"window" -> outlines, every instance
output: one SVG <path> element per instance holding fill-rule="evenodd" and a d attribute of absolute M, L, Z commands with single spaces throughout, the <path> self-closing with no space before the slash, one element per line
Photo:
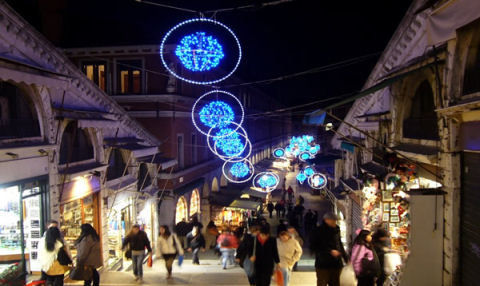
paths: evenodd
<path fill-rule="evenodd" d="M 107 91 L 106 88 L 106 63 L 104 62 L 84 62 L 82 65 L 82 69 L 83 71 L 89 79 L 99 86 L 99 88 L 103 90 L 103 91 Z"/>
<path fill-rule="evenodd" d="M 76 122 L 70 122 L 67 126 L 63 134 L 60 149 L 60 156 L 59 163 L 63 164 L 82 161 L 94 158 L 94 153 L 93 146 L 85 130 L 78 128 Z"/>
<path fill-rule="evenodd" d="M 419 85 L 413 98 L 412 99 L 410 112 L 403 123 L 403 136 L 407 138 L 420 139 L 435 140 L 439 140 L 438 132 L 437 119 L 435 111 L 434 96 L 429 82 L 425 80 Z"/>
<path fill-rule="evenodd" d="M 117 63 L 117 91 L 122 94 L 140 94 L 142 91 L 142 60 L 118 60 Z"/>
<path fill-rule="evenodd" d="M 149 174 L 147 165 L 145 163 L 141 163 L 143 164 L 140 164 L 138 176 L 137 190 L 140 191 L 151 185 L 151 179 Z"/>
<path fill-rule="evenodd" d="M 184 167 L 184 146 L 183 135 L 177 135 L 177 153 L 178 167 L 181 169 L 185 168 Z"/>
<path fill-rule="evenodd" d="M 191 141 L 191 149 L 192 163 L 195 164 L 197 163 L 197 149 L 196 134 L 192 134 Z"/>
<path fill-rule="evenodd" d="M 175 219 L 175 223 L 177 224 L 182 221 L 188 222 L 188 208 L 186 200 L 183 196 L 181 197 L 180 197 L 177 203 L 176 210 Z"/>
<path fill-rule="evenodd" d="M 198 189 L 194 189 L 196 190 L 193 190 L 192 195 L 190 201 L 190 217 L 192 217 L 197 214 L 200 214 L 200 198 Z"/>
<path fill-rule="evenodd" d="M 123 159 L 123 157 L 120 150 L 116 149 L 112 149 L 112 150 L 110 154 L 108 165 L 109 164 L 107 171 L 107 181 L 112 180 L 123 176 L 125 170 L 125 174 L 129 173 L 128 172 L 128 168 L 126 171 L 125 169 L 126 165 Z"/>
<path fill-rule="evenodd" d="M 41 136 L 39 123 L 37 114 L 33 103 L 28 96 L 21 91 L 18 87 L 6 82 L 0 82 L 0 139 L 9 139 Z"/>
<path fill-rule="evenodd" d="M 465 72 L 463 86 L 463 94 L 466 95 L 474 93 L 480 91 L 480 80 L 479 82 L 480 74 L 480 58 L 479 47 L 473 45 L 469 50 L 467 59 Z"/>

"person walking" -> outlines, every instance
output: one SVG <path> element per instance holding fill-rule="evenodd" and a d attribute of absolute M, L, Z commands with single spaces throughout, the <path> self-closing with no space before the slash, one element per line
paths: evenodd
<path fill-rule="evenodd" d="M 304 217 L 304 227 L 305 233 L 310 233 L 314 225 L 313 222 L 313 217 L 314 215 L 311 209 L 309 209 L 306 213 Z"/>
<path fill-rule="evenodd" d="M 256 250 L 256 238 L 259 233 L 260 229 L 259 225 L 253 225 L 249 228 L 249 232 L 245 235 L 237 250 L 236 256 L 236 260 L 239 264 L 244 270 L 247 275 L 248 281 L 251 286 L 255 285 L 254 261 L 253 260 L 254 254 Z"/>
<path fill-rule="evenodd" d="M 191 232 L 187 234 L 187 242 L 188 252 L 192 252 L 193 256 L 192 259 L 192 263 L 195 265 L 199 265 L 200 263 L 199 259 L 198 254 L 200 250 L 205 251 L 206 242 L 198 227 L 193 227 L 192 231 Z"/>
<path fill-rule="evenodd" d="M 286 207 L 285 204 L 286 206 L 285 200 L 282 199 L 280 202 L 280 209 L 281 217 L 284 218 L 285 218 Z"/>
<path fill-rule="evenodd" d="M 269 218 L 272 218 L 272 216 L 274 209 L 274 205 L 270 200 L 267 205 L 267 209 L 269 213 Z"/>
<path fill-rule="evenodd" d="M 221 234 L 218 238 L 217 243 L 219 248 L 222 255 L 222 266 L 224 270 L 226 270 L 228 262 L 232 265 L 234 265 L 234 258 L 235 252 L 238 247 L 238 241 L 235 235 L 233 235 L 229 228 L 226 231 Z"/>
<path fill-rule="evenodd" d="M 145 249 L 149 250 L 147 255 L 152 256 L 152 249 L 147 234 L 142 230 L 140 230 L 140 226 L 136 223 L 132 228 L 130 232 L 124 240 L 122 247 L 122 249 L 126 249 L 128 247 L 131 252 L 132 260 L 133 272 L 136 280 L 139 284 L 143 283 L 143 261 L 145 257 Z"/>
<path fill-rule="evenodd" d="M 351 259 L 354 271 L 358 281 L 358 286 L 374 286 L 376 277 L 378 277 L 378 273 L 380 272 L 380 264 L 379 262 L 373 246 L 371 242 L 372 240 L 371 232 L 368 230 L 361 230 L 357 236 L 355 240 L 353 245 Z"/>
<path fill-rule="evenodd" d="M 65 272 L 68 270 L 68 266 L 62 265 L 59 259 L 61 255 L 60 252 L 63 251 L 63 253 L 69 257 L 71 262 L 70 255 L 63 242 L 59 229 L 56 227 L 50 227 L 40 241 L 38 247 L 38 255 L 41 266 L 41 271 L 43 272 L 46 279 L 46 285 L 51 286 L 63 286 L 64 276 Z"/>
<path fill-rule="evenodd" d="M 372 236 L 372 242 L 379 261 L 380 267 L 380 272 L 378 277 L 376 281 L 376 286 L 383 286 L 388 274 L 385 273 L 385 254 L 389 252 L 389 243 L 390 239 L 389 234 L 385 229 L 379 228 L 374 233 Z"/>
<path fill-rule="evenodd" d="M 256 238 L 255 245 L 255 251 L 252 250 L 253 255 L 252 260 L 254 261 L 255 277 L 256 286 L 269 286 L 270 284 L 274 269 L 279 267 L 280 260 L 278 252 L 277 243 L 276 239 L 270 236 L 270 224 L 265 224 L 267 225 L 262 226 L 259 233 Z"/>
<path fill-rule="evenodd" d="M 302 248 L 304 245 L 304 240 L 299 233 L 294 227 L 290 225 L 291 226 L 287 226 L 287 231 L 291 237 L 297 241 Z M 293 267 L 293 271 L 297 271 L 297 265 L 298 263 L 296 262 Z"/>
<path fill-rule="evenodd" d="M 191 231 L 189 228 L 189 224 L 183 218 L 183 220 L 177 223 L 175 227 L 175 231 L 181 243 L 183 248 L 186 249 L 187 247 L 186 237 L 189 232 Z"/>
<path fill-rule="evenodd" d="M 302 248 L 299 243 L 295 239 L 291 237 L 290 233 L 286 231 L 281 231 L 277 240 L 277 244 L 278 252 L 280 260 L 279 267 L 282 272 L 284 281 L 284 286 L 288 286 L 290 279 L 292 270 L 294 266 L 300 259 L 303 252 Z"/>
<path fill-rule="evenodd" d="M 275 208 L 277 218 L 278 220 L 281 216 L 281 209 L 282 207 L 280 201 L 276 203 L 274 208 Z"/>
<path fill-rule="evenodd" d="M 292 187 L 290 185 L 287 190 L 288 195 L 288 199 L 290 203 L 293 203 L 294 193 L 294 191 Z"/>
<path fill-rule="evenodd" d="M 157 257 L 161 257 L 165 260 L 165 264 L 167 272 L 167 279 L 172 279 L 172 269 L 174 260 L 177 254 L 181 256 L 184 256 L 184 251 L 178 238 L 176 234 L 170 232 L 168 225 L 161 225 L 159 231 L 159 236 L 157 244 Z"/>
<path fill-rule="evenodd" d="M 91 286 L 93 281 L 93 286 L 99 286 L 100 281 L 100 277 L 97 268 L 103 266 L 103 263 L 101 253 L 100 239 L 95 229 L 89 224 L 81 224 L 81 233 L 75 243 L 77 250 L 77 265 L 88 266 L 92 268 L 93 274 L 92 278 L 84 281 L 84 286 Z"/>
<path fill-rule="evenodd" d="M 325 213 L 322 224 L 313 231 L 310 247 L 313 253 L 315 253 L 315 265 L 317 277 L 317 286 L 340 286 L 340 274 L 343 267 L 342 257 L 347 263 L 348 259 L 341 240 L 339 227 L 337 225 L 337 218 L 335 214 L 331 213 Z"/>
<path fill-rule="evenodd" d="M 207 249 L 211 249 L 215 248 L 216 244 L 217 236 L 218 238 L 219 233 L 218 229 L 214 222 L 214 221 L 211 220 L 208 224 L 206 228 L 205 237 L 206 241 L 206 245 Z"/>

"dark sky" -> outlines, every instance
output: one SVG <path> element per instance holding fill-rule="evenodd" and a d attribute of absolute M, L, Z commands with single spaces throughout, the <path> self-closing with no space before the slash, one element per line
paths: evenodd
<path fill-rule="evenodd" d="M 268 7 L 217 13 L 216 18 L 234 30 L 242 43 L 244 57 L 238 71 L 234 74 L 247 81 L 254 81 L 276 77 L 339 62 L 345 60 L 383 51 L 411 2 L 406 0 L 336 1 L 308 0 L 295 0 L 291 2 Z M 163 8 L 127 0 L 9 0 L 10 4 L 39 30 L 61 47 L 107 46 L 129 44 L 158 44 L 166 32 L 178 22 L 197 16 L 196 14 Z M 362 62 L 335 70 L 302 76 L 257 86 L 290 106 L 357 91 L 361 89 L 364 82 L 378 58 L 378 54 Z M 253 1 L 159 0 L 150 1 L 183 7 L 198 11 L 239 6 L 258 2 Z M 60 27 L 60 37 L 54 37 L 48 30 L 49 23 L 51 27 Z M 273 0 L 262 0 L 267 3 Z"/>

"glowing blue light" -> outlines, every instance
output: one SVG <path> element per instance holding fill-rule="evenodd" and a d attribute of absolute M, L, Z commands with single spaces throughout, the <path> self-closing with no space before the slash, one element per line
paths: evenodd
<path fill-rule="evenodd" d="M 317 176 L 313 178 L 312 183 L 313 185 L 317 187 L 323 185 L 325 182 L 324 178 L 320 176 Z"/>
<path fill-rule="evenodd" d="M 315 173 L 312 167 L 309 166 L 305 168 L 304 171 L 303 171 L 306 176 L 309 177 L 313 175 Z"/>
<path fill-rule="evenodd" d="M 307 176 L 302 172 L 300 172 L 296 177 L 296 178 L 299 182 L 303 184 L 303 183 L 307 178 Z"/>
<path fill-rule="evenodd" d="M 327 184 L 327 180 L 326 176 L 320 173 L 314 173 L 308 180 L 309 186 L 315 189 L 320 189 L 324 188 Z"/>
<path fill-rule="evenodd" d="M 271 188 L 277 185 L 278 182 L 276 177 L 270 174 L 265 174 L 261 176 L 260 176 L 257 181 L 258 185 L 262 188 Z"/>
<path fill-rule="evenodd" d="M 250 172 L 250 169 L 248 165 L 244 162 L 235 162 L 231 167 L 229 171 L 232 176 L 239 178 L 243 178 L 247 176 Z"/>
<path fill-rule="evenodd" d="M 215 127 L 222 128 L 226 126 L 231 122 L 233 122 L 235 118 L 235 114 L 231 106 L 226 103 L 222 101 L 212 101 L 203 107 L 199 112 L 200 120 L 203 124 L 209 127 Z"/>
<path fill-rule="evenodd" d="M 275 149 L 274 152 L 274 157 L 281 158 L 285 156 L 285 151 L 281 148 L 277 148 L 279 149 Z"/>
<path fill-rule="evenodd" d="M 304 160 L 310 159 L 310 154 L 308 152 L 304 152 L 299 155 L 299 156 L 301 160 L 306 161 Z"/>
<path fill-rule="evenodd" d="M 179 45 L 177 45 L 175 52 L 176 56 L 180 59 L 181 63 L 188 69 L 195 72 L 198 71 L 207 71 L 218 66 L 220 62 L 224 57 L 223 49 L 216 39 L 211 36 L 207 36 L 205 32 L 197 32 L 182 38 Z"/>
<path fill-rule="evenodd" d="M 245 149 L 245 145 L 242 141 L 241 137 L 238 132 L 230 128 L 223 128 L 216 133 L 214 138 L 215 142 L 215 146 L 223 152 L 227 156 L 238 156 L 242 154 Z"/>

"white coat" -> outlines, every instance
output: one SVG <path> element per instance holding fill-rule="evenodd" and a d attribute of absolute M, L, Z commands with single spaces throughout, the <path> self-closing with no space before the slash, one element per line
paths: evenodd
<path fill-rule="evenodd" d="M 291 270 L 295 264 L 295 263 L 299 261 L 303 252 L 302 248 L 297 240 L 292 238 L 286 242 L 282 242 L 278 237 L 277 242 L 278 253 L 280 258 L 280 262 L 279 264 L 281 268 L 287 268 Z"/>

